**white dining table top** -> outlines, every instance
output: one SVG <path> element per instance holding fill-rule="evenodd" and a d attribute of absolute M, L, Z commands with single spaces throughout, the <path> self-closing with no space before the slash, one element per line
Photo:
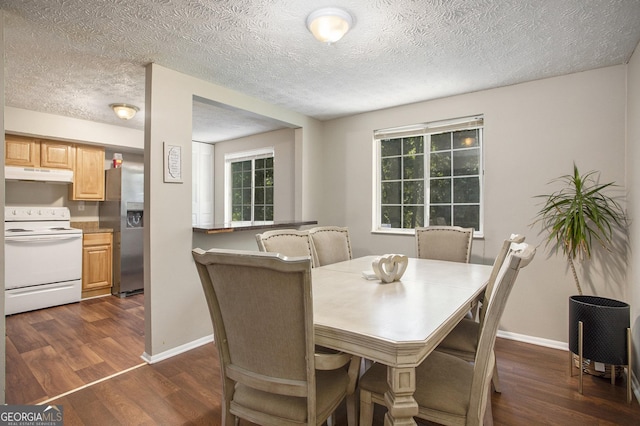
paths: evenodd
<path fill-rule="evenodd" d="M 378 280 L 369 280 L 363 277 L 363 271 L 372 273 L 371 263 L 377 256 L 367 256 L 312 269 L 312 280 L 315 336 L 317 344 L 341 350 L 392 366 L 415 366 L 421 362 L 465 315 L 484 289 L 491 271 L 492 266 L 410 258 L 405 273 L 398 282 L 382 283 Z"/>

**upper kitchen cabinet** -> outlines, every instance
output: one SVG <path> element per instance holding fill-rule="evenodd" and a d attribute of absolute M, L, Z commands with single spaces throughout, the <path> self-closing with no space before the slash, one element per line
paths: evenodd
<path fill-rule="evenodd" d="M 69 200 L 104 201 L 104 187 L 105 177 L 104 173 L 105 157 L 105 151 L 103 147 L 90 146 L 52 140 L 5 134 L 5 165 L 25 168 L 64 169 L 73 171 L 73 182 L 69 187 Z"/>
<path fill-rule="evenodd" d="M 24 167 L 61 169 L 73 170 L 73 144 L 68 143 L 7 134 L 5 136 L 5 165 Z"/>
<path fill-rule="evenodd" d="M 104 200 L 104 183 L 105 175 L 104 171 L 105 153 L 104 148 L 89 146 L 77 145 L 75 149 L 75 162 L 73 183 L 70 188 L 69 195 L 69 199 L 74 200 L 81 200 L 100 201 Z"/>
<path fill-rule="evenodd" d="M 25 167 L 40 167 L 40 143 L 37 139 L 26 137 L 7 134 L 5 136 L 5 165 Z"/>
<path fill-rule="evenodd" d="M 73 169 L 73 145 L 71 144 L 53 141 L 41 140 L 40 147 L 40 167 L 45 168 Z"/>

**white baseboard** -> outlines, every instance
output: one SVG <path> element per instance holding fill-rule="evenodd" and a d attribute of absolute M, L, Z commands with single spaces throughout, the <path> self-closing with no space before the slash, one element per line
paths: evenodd
<path fill-rule="evenodd" d="M 568 343 L 564 342 L 547 339 L 531 336 L 499 330 L 497 331 L 497 337 L 499 337 L 522 342 L 550 348 L 568 351 Z"/>
<path fill-rule="evenodd" d="M 160 353 L 152 356 L 148 355 L 146 352 L 141 355 L 141 358 L 148 363 L 151 364 L 164 360 L 196 348 L 208 343 L 213 342 L 214 340 L 213 334 L 212 334 L 196 340 Z"/>

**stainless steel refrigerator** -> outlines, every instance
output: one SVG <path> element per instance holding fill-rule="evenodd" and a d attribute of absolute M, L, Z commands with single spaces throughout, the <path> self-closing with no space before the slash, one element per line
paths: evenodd
<path fill-rule="evenodd" d="M 144 248 L 143 244 L 144 208 L 144 164 L 140 162 L 135 162 L 125 159 L 120 167 L 106 170 L 105 187 L 105 201 L 100 203 L 99 210 L 99 218 L 100 228 L 113 228 L 113 281 L 112 294 L 122 297 L 142 292 L 144 287 L 143 272 L 143 258 Z"/>

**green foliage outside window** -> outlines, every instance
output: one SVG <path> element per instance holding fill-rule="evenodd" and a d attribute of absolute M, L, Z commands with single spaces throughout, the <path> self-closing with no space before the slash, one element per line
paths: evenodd
<path fill-rule="evenodd" d="M 474 129 L 380 140 L 381 161 L 380 168 L 380 224 L 382 228 L 407 229 L 425 225 L 426 221 L 431 225 L 456 225 L 480 230 L 481 172 L 481 129 Z M 425 146 L 430 150 L 425 153 Z"/>
<path fill-rule="evenodd" d="M 274 178 L 273 157 L 261 158 L 234 162 L 231 164 L 232 182 L 232 221 L 272 221 L 274 212 Z"/>

